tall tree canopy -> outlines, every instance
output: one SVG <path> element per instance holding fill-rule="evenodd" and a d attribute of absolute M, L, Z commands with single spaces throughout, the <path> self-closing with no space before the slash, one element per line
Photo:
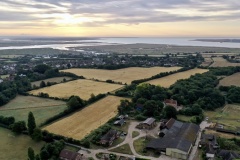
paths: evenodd
<path fill-rule="evenodd" d="M 33 113 L 31 112 L 29 112 L 28 117 L 28 131 L 29 135 L 32 135 L 34 131 L 34 130 L 36 127 L 35 119 Z"/>

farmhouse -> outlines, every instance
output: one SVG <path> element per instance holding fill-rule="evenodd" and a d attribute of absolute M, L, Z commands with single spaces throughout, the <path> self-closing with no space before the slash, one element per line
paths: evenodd
<path fill-rule="evenodd" d="M 142 129 L 151 129 L 155 127 L 156 125 L 155 119 L 151 117 L 152 118 L 147 118 L 145 121 L 140 123 L 137 127 L 137 128 Z"/>
<path fill-rule="evenodd" d="M 99 143 L 103 145 L 111 146 L 114 140 L 118 138 L 119 134 L 118 135 L 118 131 L 114 130 L 111 130 L 107 132 L 101 139 Z"/>
<path fill-rule="evenodd" d="M 64 149 L 60 152 L 59 158 L 62 160 L 86 160 L 85 156 L 84 158 L 83 155 L 79 154 L 79 153 Z"/>
<path fill-rule="evenodd" d="M 170 99 L 166 99 L 165 98 L 164 103 L 166 106 L 171 106 L 175 108 L 176 110 L 180 110 L 181 108 L 181 106 L 178 106 L 177 100 Z"/>
<path fill-rule="evenodd" d="M 164 129 L 162 130 L 161 131 L 159 135 L 163 137 L 161 138 L 155 139 L 149 142 L 146 147 L 148 149 L 154 150 L 161 153 L 165 154 L 174 158 L 183 159 L 187 159 L 193 146 L 195 142 L 200 128 L 198 125 L 190 123 L 184 123 L 177 121 L 174 119 L 170 119 L 166 124 Z"/>

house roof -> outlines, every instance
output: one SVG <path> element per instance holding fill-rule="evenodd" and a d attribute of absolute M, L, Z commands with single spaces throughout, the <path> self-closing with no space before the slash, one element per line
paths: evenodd
<path fill-rule="evenodd" d="M 117 131 L 115 130 L 109 130 L 101 139 L 101 140 L 110 141 L 112 137 L 116 135 L 117 133 Z"/>
<path fill-rule="evenodd" d="M 81 160 L 81 156 L 82 157 L 79 153 L 64 149 L 60 152 L 60 153 L 59 157 L 62 158 L 69 160 Z"/>
<path fill-rule="evenodd" d="M 239 159 L 240 157 L 240 155 L 237 153 L 233 151 L 227 150 L 220 150 L 217 154 L 217 156 L 219 156 L 223 158 L 224 160 L 228 160 Z"/>
<path fill-rule="evenodd" d="M 123 119 L 124 117 L 124 115 L 120 115 L 119 117 L 118 115 L 118 119 Z"/>
<path fill-rule="evenodd" d="M 171 128 L 175 121 L 175 120 L 176 119 L 172 118 L 169 120 L 168 121 L 166 124 L 166 126 L 169 130 Z"/>
<path fill-rule="evenodd" d="M 155 119 L 151 117 L 152 118 L 148 118 L 142 123 L 150 125 L 154 122 L 155 122 Z"/>
<path fill-rule="evenodd" d="M 177 101 L 172 99 L 165 99 L 164 102 L 165 103 L 169 105 L 177 106 Z"/>
<path fill-rule="evenodd" d="M 122 119 L 115 121 L 114 124 L 117 125 L 118 124 L 123 125 L 124 123 L 124 119 Z"/>

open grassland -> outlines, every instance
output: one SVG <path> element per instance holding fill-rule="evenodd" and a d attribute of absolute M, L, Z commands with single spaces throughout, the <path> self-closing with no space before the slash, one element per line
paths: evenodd
<path fill-rule="evenodd" d="M 151 77 L 152 76 L 158 74 L 162 72 L 168 72 L 178 70 L 182 67 L 153 67 L 149 68 L 133 67 L 129 67 L 131 68 L 127 68 L 115 70 L 111 70 L 93 69 L 73 69 L 61 70 L 63 71 L 73 73 L 80 76 L 83 76 L 89 79 L 93 79 L 92 78 L 104 81 L 109 80 L 109 79 L 114 81 L 116 82 L 120 82 L 129 84 L 134 80 L 142 79 Z"/>
<path fill-rule="evenodd" d="M 231 63 L 227 61 L 227 60 L 222 57 L 214 57 L 212 58 L 214 62 L 213 63 L 210 67 L 221 67 L 236 66 L 240 66 L 240 63 Z"/>
<path fill-rule="evenodd" d="M 29 136 L 25 135 L 15 135 L 10 131 L 6 129 L 2 128 L 0 128 L 0 135 L 1 139 L 0 144 L 0 159 L 3 160 L 24 160 L 28 159 L 28 147 L 32 147 L 34 150 L 36 155 L 39 152 L 41 148 L 44 144 L 43 142 L 36 142 L 32 140 Z"/>
<path fill-rule="evenodd" d="M 222 86 L 229 86 L 233 85 L 236 86 L 240 86 L 240 73 L 236 73 L 232 75 L 226 77 L 221 80 L 220 79 L 219 85 Z"/>
<path fill-rule="evenodd" d="M 178 120 L 185 122 L 190 122 L 190 121 L 192 117 L 193 116 L 187 116 L 178 114 L 177 117 Z"/>
<path fill-rule="evenodd" d="M 56 78 L 51 78 L 47 79 L 33 82 L 31 83 L 32 87 L 33 85 L 40 86 L 40 83 L 43 81 L 46 83 L 49 82 L 54 82 L 59 83 L 63 82 L 63 79 L 65 78 L 67 80 L 71 80 L 71 78 L 70 77 L 54 77 Z"/>
<path fill-rule="evenodd" d="M 0 76 L 2 79 L 6 78 L 10 76 L 9 74 L 5 75 L 0 75 Z"/>
<path fill-rule="evenodd" d="M 110 119 L 116 116 L 118 112 L 117 108 L 120 103 L 120 100 L 124 98 L 122 98 L 113 96 L 107 96 L 106 98 L 102 99 L 91 105 L 71 115 L 52 124 L 42 129 L 44 129 L 52 133 L 65 136 L 68 137 L 72 137 L 72 138 L 81 140 L 83 138 L 91 132 L 107 122 Z"/>
<path fill-rule="evenodd" d="M 240 111 L 240 104 L 228 104 L 223 108 L 221 108 L 214 111 L 208 111 L 204 112 L 204 115 L 207 117 L 209 117 L 209 121 L 216 123 L 223 124 L 225 129 L 238 130 L 240 129 L 240 119 L 239 115 Z"/>
<path fill-rule="evenodd" d="M 17 96 L 17 97 L 4 106 L 0 107 L 0 115 L 5 116 L 11 116 L 15 117 L 15 120 L 18 121 L 23 120 L 27 122 L 28 114 L 30 111 L 33 112 L 37 125 L 39 125 L 44 122 L 48 119 L 57 114 L 65 110 L 67 106 L 65 102 L 61 101 L 54 100 L 41 98 L 29 96 Z"/>
<path fill-rule="evenodd" d="M 80 79 L 82 80 L 77 80 L 59 84 L 48 87 L 43 88 L 35 90 L 28 92 L 31 94 L 37 95 L 41 92 L 46 93 L 48 93 L 50 97 L 68 98 L 72 95 L 76 95 L 85 100 L 89 99 L 91 96 L 91 94 L 97 95 L 101 93 L 105 93 L 113 91 L 122 87 L 124 85 L 113 84 L 102 82 L 98 82 L 90 80 Z"/>
<path fill-rule="evenodd" d="M 173 84 L 176 83 L 177 80 L 186 79 L 193 75 L 197 74 L 198 73 L 202 73 L 200 74 L 204 73 L 208 71 L 207 69 L 202 69 L 194 68 L 196 69 L 192 69 L 187 71 L 177 73 L 164 77 L 161 78 L 148 81 L 145 83 L 149 83 L 155 85 L 159 85 L 163 87 L 169 87 Z"/>
<path fill-rule="evenodd" d="M 159 44 L 148 44 L 139 43 L 135 44 L 106 45 L 95 46 L 75 47 L 72 48 L 81 49 L 95 50 L 101 52 L 112 52 L 122 54 L 127 54 L 125 53 L 132 54 L 142 54 L 155 55 L 167 53 L 192 53 L 201 52 L 212 51 L 220 53 L 226 53 L 230 52 L 235 53 L 239 53 L 240 49 L 238 48 L 229 48 L 213 47 L 209 47 L 203 46 L 205 47 L 197 46 L 179 46 L 175 45 Z"/>

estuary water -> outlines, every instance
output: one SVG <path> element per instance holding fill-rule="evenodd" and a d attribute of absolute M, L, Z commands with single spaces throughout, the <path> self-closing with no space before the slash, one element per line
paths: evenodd
<path fill-rule="evenodd" d="M 24 40 L 24 45 L 18 45 L 17 41 L 21 42 L 23 40 L 14 40 L 8 39 L 7 46 L 0 47 L 0 50 L 15 49 L 19 49 L 40 48 L 50 48 L 64 50 L 68 50 L 69 48 L 67 47 L 71 47 L 92 46 L 104 45 L 121 44 L 133 44 L 137 43 L 156 44 L 176 45 L 181 46 L 195 46 L 216 47 L 236 48 L 240 48 L 240 43 L 228 43 L 226 42 L 222 43 L 218 42 L 214 42 L 194 41 L 199 38 L 150 38 L 142 37 L 136 38 L 98 38 L 89 40 L 85 40 L 74 38 L 71 41 L 71 37 L 65 44 L 66 40 L 59 38 L 56 42 L 56 38 L 54 38 L 54 41 L 51 41 L 51 38 L 46 40 L 41 40 L 41 42 L 39 45 L 39 41 L 35 41 L 35 43 L 31 40 Z M 5 43 L 4 39 L 0 39 L 0 44 Z M 206 39 L 222 39 L 220 38 L 203 38 Z M 231 39 L 233 38 L 229 38 L 227 39 Z M 45 44 L 48 43 L 50 44 Z"/>

